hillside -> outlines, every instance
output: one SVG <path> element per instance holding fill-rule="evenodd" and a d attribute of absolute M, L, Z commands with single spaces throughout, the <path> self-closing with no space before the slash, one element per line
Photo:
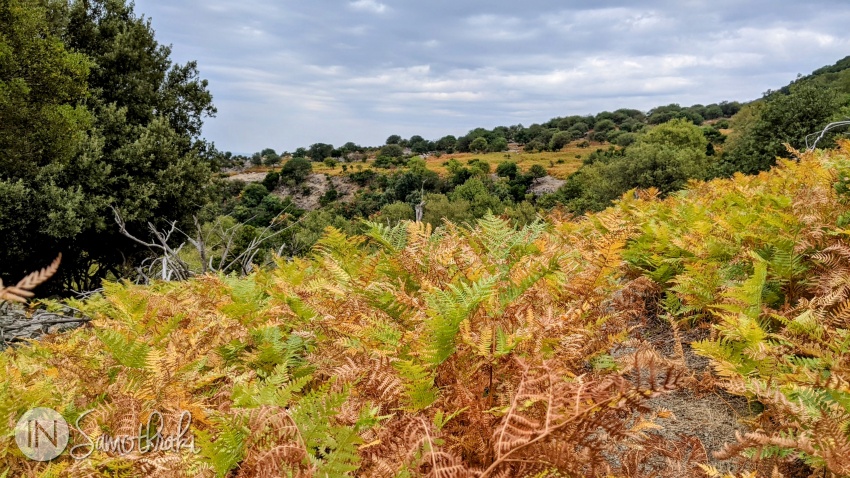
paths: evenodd
<path fill-rule="evenodd" d="M 210 84 L 223 85 L 228 115 L 238 100 L 256 93 L 264 115 L 303 111 L 262 101 L 308 95 L 270 89 L 263 69 L 285 59 L 276 53 L 249 70 L 220 67 L 240 77 L 237 83 L 204 80 L 195 61 L 175 62 L 170 45 L 158 42 L 151 21 L 126 0 L 4 0 L 0 5 L 0 371 L 0 477 L 250 478 L 254 477 L 521 478 L 564 477 L 850 477 L 850 141 L 837 129 L 808 151 L 806 137 L 850 113 L 850 61 L 846 58 L 749 103 L 677 104 L 560 116 L 539 123 L 481 128 L 439 138 L 391 135 L 379 146 L 314 144 L 281 154 L 267 147 L 248 157 L 222 152 L 203 136 L 205 119 L 217 113 Z M 313 109 L 331 130 L 336 120 L 356 120 L 352 133 L 375 124 L 367 116 L 381 99 L 365 97 L 357 108 L 333 101 L 329 110 Z M 355 72 L 342 69 L 322 73 L 331 83 L 300 86 L 329 98 Z M 363 0 L 342 8 L 376 7 L 385 25 L 403 8 Z M 662 86 L 672 78 L 641 56 L 640 68 Z M 409 82 L 440 90 L 437 67 Z M 236 25 L 246 18 L 216 6 L 214 10 Z M 420 121 L 427 108 L 418 108 L 398 126 Z M 737 57 L 721 41 L 711 52 Z M 274 131 L 278 117 L 250 134 Z M 680 65 L 701 76 L 708 65 Z M 366 66 L 370 62 L 351 51 L 345 57 Z M 460 68 L 464 76 L 498 71 Z M 264 13 L 253 3 L 239 15 Z"/>
<path fill-rule="evenodd" d="M 404 221 L 393 227 L 371 223 L 362 235 L 349 236 L 331 228 L 307 257 L 277 261 L 277 267 L 241 278 L 212 275 L 149 286 L 109 283 L 102 296 L 71 304 L 96 319 L 87 327 L 0 354 L 7 383 L 0 391 L 0 413 L 13 417 L 36 405 L 54 408 L 71 420 L 93 407 L 83 426 L 88 435 L 126 433 L 157 409 L 169 420 L 188 409 L 199 453 L 163 451 L 125 456 L 97 452 L 78 462 L 64 455 L 50 465 L 26 463 L 13 443 L 9 421 L 0 424 L 0 458 L 11 476 L 143 474 L 150 476 L 278 476 L 287 473 L 303 476 L 714 476 L 711 466 L 769 476 L 848 475 L 850 409 L 846 272 L 850 266 L 847 239 L 850 142 L 837 151 L 805 154 L 758 175 L 694 183 L 662 200 L 655 191 L 626 194 L 613 208 L 573 221 L 554 215 L 518 229 L 490 214 L 468 228 L 447 224 L 442 229 Z M 741 399 L 750 405 L 734 409 L 744 433 L 720 450 L 697 421 L 675 418 L 688 404 L 707 403 L 722 411 Z"/>

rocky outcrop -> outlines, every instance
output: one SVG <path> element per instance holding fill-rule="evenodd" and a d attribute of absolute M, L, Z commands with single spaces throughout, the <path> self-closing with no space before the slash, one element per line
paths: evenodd
<path fill-rule="evenodd" d="M 547 175 L 536 179 L 532 183 L 528 191 L 537 196 L 539 196 L 556 192 L 566 181 Z"/>
<path fill-rule="evenodd" d="M 273 193 L 282 197 L 290 196 L 294 204 L 300 208 L 309 211 L 320 208 L 320 198 L 326 194 L 329 190 L 334 189 L 337 191 L 337 196 L 336 201 L 345 202 L 349 202 L 354 199 L 354 195 L 360 188 L 346 176 L 330 176 L 323 174 L 310 174 L 303 183 L 292 186 L 283 185 L 276 189 Z"/>
<path fill-rule="evenodd" d="M 15 343 L 30 339 L 36 339 L 46 334 L 58 333 L 79 327 L 91 320 L 87 317 L 78 316 L 73 309 L 68 309 L 62 313 L 57 313 L 39 309 L 33 311 L 6 304 L 0 307 L 0 350 L 5 348 Z"/>

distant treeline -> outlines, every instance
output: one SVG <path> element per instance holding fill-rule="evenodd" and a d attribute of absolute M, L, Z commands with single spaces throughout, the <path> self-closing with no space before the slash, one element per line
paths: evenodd
<path fill-rule="evenodd" d="M 362 146 L 350 141 L 339 147 L 325 143 L 317 143 L 279 154 L 272 148 L 266 148 L 250 156 L 237 155 L 227 152 L 220 155 L 221 168 L 249 164 L 260 165 L 274 165 L 289 157 L 304 157 L 318 162 L 327 158 L 357 160 L 362 158 L 365 153 L 391 158 L 401 157 L 406 150 L 415 154 L 486 152 L 498 152 L 507 151 L 510 143 L 517 143 L 525 152 L 557 151 L 573 141 L 584 139 L 627 146 L 634 142 L 638 133 L 648 126 L 657 125 L 676 119 L 684 119 L 696 125 L 701 125 L 707 121 L 732 118 L 742 107 L 741 102 L 724 102 L 718 104 L 683 106 L 675 104 L 657 107 L 645 113 L 639 110 L 623 108 L 612 112 L 604 111 L 595 115 L 555 117 L 541 124 L 498 126 L 492 129 L 476 128 L 461 136 L 448 135 L 435 140 L 427 140 L 418 134 L 406 139 L 398 135 L 390 135 L 382 146 Z M 728 123 L 720 123 L 720 127 L 728 127 Z"/>

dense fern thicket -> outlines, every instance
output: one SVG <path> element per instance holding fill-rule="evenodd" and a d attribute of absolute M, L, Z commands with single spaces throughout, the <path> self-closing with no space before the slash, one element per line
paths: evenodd
<path fill-rule="evenodd" d="M 576 220 L 554 216 L 519 229 L 491 214 L 468 228 L 448 223 L 439 228 L 404 221 L 394 228 L 368 223 L 364 235 L 349 236 L 330 228 L 308 257 L 278 262 L 277 267 L 245 278 L 207 276 L 180 283 L 108 284 L 102 296 L 72 305 L 95 317 L 92 326 L 4 352 L 0 360 L 6 379 L 0 389 L 0 472 L 15 476 L 701 476 L 717 474 L 705 453 L 684 456 L 682 450 L 699 449 L 698 439 L 688 434 L 673 439 L 656 433 L 669 413 L 652 408 L 652 396 L 698 386 L 683 361 L 670 360 L 630 333 L 650 319 L 668 320 L 672 328 L 709 327 L 712 333 L 692 347 L 713 361 L 716 386 L 750 399 L 758 413 L 748 419 L 753 430 L 722 450 L 721 457 L 737 457 L 743 470 L 765 471 L 788 460 L 801 460 L 810 472 L 850 475 L 848 362 L 850 343 L 850 246 L 847 242 L 847 185 L 850 181 L 850 142 L 834 152 L 806 154 L 762 174 L 694 184 L 661 200 L 654 190 L 626 194 L 613 208 Z M 36 405 L 57 409 L 72 423 L 90 408 L 80 423 L 89 437 L 133 435 L 155 410 L 164 413 L 165 433 L 176 431 L 181 410 L 191 411 L 197 452 L 95 453 L 81 461 L 64 454 L 49 465 L 27 461 L 16 447 L 12 430 L 18 417 Z"/>

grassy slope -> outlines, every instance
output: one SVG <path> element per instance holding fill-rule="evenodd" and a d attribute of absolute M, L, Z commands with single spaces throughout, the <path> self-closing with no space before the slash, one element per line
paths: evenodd
<path fill-rule="evenodd" d="M 604 143 L 593 143 L 588 147 L 582 148 L 577 146 L 578 142 L 574 142 L 557 152 L 542 152 L 532 153 L 520 152 L 480 153 L 460 153 L 431 156 L 426 159 L 426 164 L 428 168 L 442 175 L 446 175 L 446 168 L 442 165 L 452 157 L 464 164 L 475 157 L 490 164 L 492 172 L 501 161 L 515 161 L 522 169 L 527 171 L 532 165 L 539 164 L 543 166 L 552 177 L 563 179 L 578 170 L 582 163 L 582 159 L 598 148 L 606 148 L 611 145 Z M 341 164 L 331 168 L 320 162 L 313 162 L 313 172 L 333 176 L 344 174 Z M 364 163 L 359 162 L 347 163 L 349 172 L 371 168 L 375 158 L 371 158 Z M 239 173 L 266 172 L 278 169 L 266 167 L 255 167 Z M 378 168 L 377 171 L 387 171 Z"/>

